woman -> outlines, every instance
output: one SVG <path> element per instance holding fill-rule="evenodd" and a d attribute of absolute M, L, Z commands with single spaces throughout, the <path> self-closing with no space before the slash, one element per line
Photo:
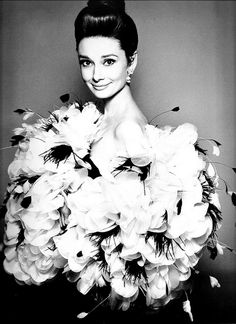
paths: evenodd
<path fill-rule="evenodd" d="M 104 302 L 108 299 L 112 309 L 121 308 L 124 312 L 136 304 L 142 310 L 144 304 L 155 311 L 178 296 L 183 295 L 184 311 L 193 319 L 188 300 L 191 271 L 197 263 L 202 249 L 207 244 L 209 236 L 215 252 L 217 244 L 214 235 L 220 220 L 220 209 L 216 193 L 217 177 L 211 165 L 205 163 L 199 153 L 203 151 L 198 147 L 196 130 L 192 125 L 186 124 L 174 129 L 167 127 L 161 130 L 149 125 L 132 97 L 129 84 L 137 63 L 137 31 L 133 20 L 126 14 L 123 1 L 91 1 L 79 14 L 75 22 L 76 47 L 83 80 L 94 95 L 104 101 L 104 116 L 100 115 L 91 102 L 81 107 L 77 102 L 52 113 L 49 119 L 42 119 L 32 127 L 26 126 L 18 130 L 13 140 L 18 141 L 19 149 L 8 171 L 12 181 L 7 199 L 6 229 L 5 270 L 22 282 L 39 284 L 55 276 L 62 267 L 69 280 L 75 282 L 79 291 L 85 295 L 94 291 L 98 301 Z M 87 317 L 88 313 L 81 313 L 78 318 Z M 33 112 L 23 111 L 28 114 Z"/>
<path fill-rule="evenodd" d="M 148 148 L 144 134 L 144 127 L 147 123 L 146 119 L 134 100 L 131 93 L 130 86 L 131 77 L 135 70 L 137 63 L 137 53 L 138 37 L 136 27 L 133 21 L 125 12 L 125 6 L 123 1 L 89 1 L 87 7 L 81 11 L 75 22 L 75 27 L 76 47 L 78 55 L 82 78 L 89 89 L 97 98 L 105 100 L 105 116 L 103 134 L 103 138 L 93 146 L 92 159 L 103 173 L 109 170 L 109 160 L 119 151 L 123 152 L 123 156 L 143 155 Z"/>

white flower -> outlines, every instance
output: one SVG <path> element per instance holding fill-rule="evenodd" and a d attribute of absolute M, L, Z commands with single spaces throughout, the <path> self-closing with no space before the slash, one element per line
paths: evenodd
<path fill-rule="evenodd" d="M 20 227 L 19 222 L 7 222 L 6 225 L 5 234 L 8 240 L 10 240 L 18 237 L 21 228 Z"/>
<path fill-rule="evenodd" d="M 75 227 L 68 228 L 64 234 L 54 237 L 54 241 L 57 248 L 62 257 L 68 260 L 68 265 L 70 269 L 74 272 L 80 272 L 96 254 L 97 250 L 96 248 L 89 239 L 89 238 L 85 236 L 85 232 L 78 226 L 77 227 L 73 226 Z"/>
<path fill-rule="evenodd" d="M 114 291 L 119 295 L 125 298 L 129 298 L 133 296 L 137 293 L 138 289 L 138 285 L 130 282 L 122 277 L 117 276 L 111 279 L 111 286 Z"/>
<path fill-rule="evenodd" d="M 88 292 L 95 284 L 99 286 L 104 286 L 105 284 L 105 282 L 102 275 L 102 272 L 98 264 L 94 262 L 94 263 L 91 264 L 82 271 L 80 275 L 81 277 L 79 281 L 77 283 L 77 289 L 83 294 L 87 294 Z"/>
<path fill-rule="evenodd" d="M 153 280 L 149 283 L 149 287 L 147 289 L 147 294 L 151 296 L 151 298 L 156 299 L 158 299 L 164 296 L 165 296 L 166 292 L 166 283 L 163 277 L 157 274 Z"/>
<path fill-rule="evenodd" d="M 50 246 L 45 246 L 40 248 L 33 246 L 29 244 L 21 244 L 17 249 L 17 250 L 13 247 L 6 249 L 5 253 L 6 257 L 4 261 L 4 267 L 7 272 L 13 274 L 17 280 L 23 281 L 29 284 L 33 283 L 35 284 L 39 284 L 53 277 L 57 274 L 58 270 L 54 264 L 54 259 L 56 255 L 51 249 L 50 251 Z"/>
<path fill-rule="evenodd" d="M 59 122 L 54 124 L 54 126 L 61 135 L 61 139 L 68 143 L 72 147 L 73 151 L 77 154 L 82 158 L 88 153 L 89 147 L 92 142 L 97 134 L 98 130 L 97 120 L 101 117 L 101 113 L 97 109 L 95 105 L 91 103 L 87 103 L 83 108 L 81 112 L 75 105 L 69 106 L 67 111 L 63 112 L 63 116 L 58 115 L 61 117 Z"/>

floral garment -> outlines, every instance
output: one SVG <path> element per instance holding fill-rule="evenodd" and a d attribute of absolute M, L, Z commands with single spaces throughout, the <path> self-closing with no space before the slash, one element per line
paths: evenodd
<path fill-rule="evenodd" d="M 94 287 L 110 287 L 109 296 L 111 304 L 119 301 L 121 309 L 127 310 L 140 294 L 145 296 L 147 306 L 158 308 L 177 296 L 179 291 L 184 290 L 204 248 L 210 244 L 212 251 L 221 250 L 215 234 L 220 225 L 221 215 L 217 191 L 218 176 L 214 167 L 208 160 L 204 151 L 199 147 L 197 129 L 191 124 L 184 124 L 176 128 L 170 127 L 158 128 L 148 124 L 144 127 L 148 146 L 143 152 L 133 155 L 126 151 L 117 151 L 106 165 L 93 157 L 93 148 L 103 135 L 103 125 L 104 117 L 91 102 L 82 106 L 76 102 L 52 112 L 49 118 L 40 118 L 32 125 L 25 123 L 14 131 L 14 145 L 18 146 L 14 159 L 8 169 L 10 180 L 5 201 L 6 208 L 5 252 L 4 268 L 20 282 L 39 285 L 63 271 L 69 280 L 75 282 L 79 291 L 85 295 Z M 28 116 L 29 112 L 24 112 L 25 120 Z"/>

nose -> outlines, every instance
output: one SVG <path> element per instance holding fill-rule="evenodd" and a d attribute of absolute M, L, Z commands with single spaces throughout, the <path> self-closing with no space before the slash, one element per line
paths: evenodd
<path fill-rule="evenodd" d="M 96 82 L 96 83 L 103 79 L 104 79 L 102 68 L 103 67 L 97 66 L 95 64 L 93 72 L 93 77 L 92 77 L 94 82 Z"/>

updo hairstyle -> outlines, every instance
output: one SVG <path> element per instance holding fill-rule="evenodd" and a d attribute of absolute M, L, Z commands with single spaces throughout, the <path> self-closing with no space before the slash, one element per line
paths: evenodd
<path fill-rule="evenodd" d="M 135 24 L 131 17 L 125 12 L 125 2 L 122 0 L 89 0 L 86 7 L 80 11 L 75 21 L 75 29 L 76 49 L 78 52 L 78 47 L 81 40 L 86 37 L 101 36 L 106 37 L 110 37 L 119 40 L 121 47 L 125 52 L 128 62 L 131 62 L 131 59 L 134 53 L 137 49 L 138 43 L 138 38 L 137 29 Z"/>

